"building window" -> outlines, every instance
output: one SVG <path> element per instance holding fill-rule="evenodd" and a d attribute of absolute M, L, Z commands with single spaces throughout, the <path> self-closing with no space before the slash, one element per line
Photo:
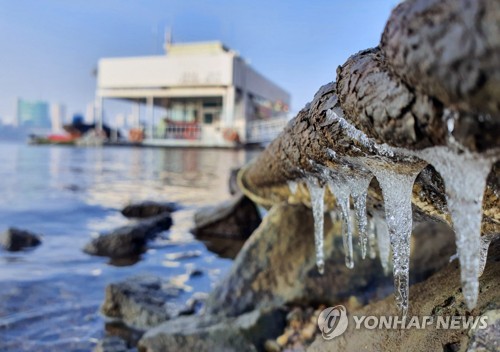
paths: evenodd
<path fill-rule="evenodd" d="M 204 118 L 203 122 L 206 124 L 212 124 L 214 119 L 214 114 L 212 113 L 204 113 Z"/>

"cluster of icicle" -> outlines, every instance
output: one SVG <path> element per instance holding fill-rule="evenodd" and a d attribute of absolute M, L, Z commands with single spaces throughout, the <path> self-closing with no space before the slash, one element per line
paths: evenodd
<path fill-rule="evenodd" d="M 405 316 L 408 308 L 410 243 L 412 228 L 412 207 L 411 203 L 413 183 L 425 164 L 421 163 L 410 172 L 403 172 L 389 168 L 368 158 L 356 158 L 355 162 L 359 167 L 357 171 L 350 169 L 343 174 L 341 170 L 331 174 L 325 166 L 319 174 L 310 175 L 304 180 L 309 190 L 314 220 L 314 232 L 317 268 L 321 274 L 324 270 L 324 236 L 323 232 L 325 184 L 335 197 L 340 212 L 331 212 L 332 220 L 336 220 L 339 214 L 343 221 L 342 232 L 346 266 L 350 268 L 354 268 L 353 251 L 353 216 L 350 205 L 352 200 L 359 238 L 362 259 L 366 258 L 367 248 L 371 258 L 375 258 L 377 245 L 381 263 L 385 273 L 389 273 L 391 264 L 390 255 L 392 249 L 392 267 L 394 278 L 396 303 Z M 432 147 L 416 152 L 378 144 L 352 125 L 343 117 L 341 112 L 330 109 L 327 113 L 327 120 L 337 122 L 347 135 L 363 144 L 369 150 L 385 156 L 402 155 L 409 158 L 418 158 L 432 165 L 441 175 L 445 184 L 447 203 L 456 236 L 457 253 L 461 266 L 461 279 L 465 300 L 470 310 L 476 305 L 478 293 L 478 279 L 484 268 L 490 238 L 481 237 L 482 201 L 487 177 L 496 158 L 464 151 L 459 153 L 448 147 Z M 369 183 L 375 176 L 381 188 L 385 204 L 385 219 L 367 217 L 366 202 Z M 297 189 L 297 181 L 289 181 L 290 192 L 295 193 Z M 336 153 L 331 150 L 330 157 L 340 160 Z M 448 124 L 450 135 L 454 124 Z M 354 158 L 345 158 L 352 162 Z"/>

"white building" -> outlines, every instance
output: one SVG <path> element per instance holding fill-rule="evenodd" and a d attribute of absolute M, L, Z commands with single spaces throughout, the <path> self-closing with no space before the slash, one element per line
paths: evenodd
<path fill-rule="evenodd" d="M 115 58 L 107 58 L 99 60 L 96 101 L 101 117 L 105 99 L 123 99 L 146 105 L 146 136 L 144 144 L 172 146 L 209 146 L 230 147 L 240 143 L 265 143 L 272 139 L 283 128 L 290 101 L 290 94 L 254 70 L 236 53 L 228 49 L 219 42 L 192 43 L 170 44 L 166 46 L 167 55 L 143 57 Z M 141 109 L 137 107 L 134 112 L 138 124 Z"/>

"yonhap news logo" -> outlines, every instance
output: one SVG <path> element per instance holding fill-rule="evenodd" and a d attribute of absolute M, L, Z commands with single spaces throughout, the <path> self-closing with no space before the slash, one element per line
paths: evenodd
<path fill-rule="evenodd" d="M 334 307 L 329 307 L 323 310 L 318 317 L 318 326 L 325 340 L 330 340 L 342 334 L 346 331 L 348 325 L 347 310 L 343 305 L 339 305 Z"/>
<path fill-rule="evenodd" d="M 353 315 L 352 318 L 354 322 L 354 330 L 366 329 L 370 330 L 379 329 L 392 329 L 396 330 L 417 329 L 425 329 L 429 327 L 433 327 L 438 330 L 442 329 L 449 330 L 485 329 L 488 325 L 488 316 L 482 316 L 478 317 L 470 316 L 383 316 Z M 329 340 L 341 335 L 346 331 L 349 324 L 349 320 L 345 306 L 341 305 L 333 307 L 329 307 L 325 309 L 319 314 L 317 323 L 324 339 Z"/>

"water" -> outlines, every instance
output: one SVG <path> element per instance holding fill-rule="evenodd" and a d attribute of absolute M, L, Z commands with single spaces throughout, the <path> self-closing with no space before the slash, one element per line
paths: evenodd
<path fill-rule="evenodd" d="M 193 227 L 192 218 L 196 208 L 228 199 L 227 181 L 230 167 L 243 165 L 253 155 L 240 151 L 217 150 L 122 148 L 80 148 L 49 146 L 30 146 L 18 144 L 0 144 L 0 232 L 11 225 L 43 234 L 43 244 L 34 250 L 12 253 L 0 250 L 0 350 L 33 351 L 90 351 L 103 333 L 104 318 L 98 313 L 106 285 L 133 275 L 156 275 L 185 281 L 186 292 L 177 299 L 183 302 L 193 292 L 207 292 L 227 271 L 231 262 L 210 252 L 188 232 Z M 136 265 L 125 267 L 107 265 L 108 259 L 86 255 L 80 250 L 97 233 L 111 230 L 128 222 L 119 212 L 126 203 L 143 200 L 174 201 L 182 205 L 183 209 L 173 214 L 174 225 L 163 239 L 156 241 Z M 176 260 L 173 254 L 186 251 L 201 251 L 201 256 Z M 187 278 L 185 273 L 198 267 L 204 272 L 201 277 Z"/>

